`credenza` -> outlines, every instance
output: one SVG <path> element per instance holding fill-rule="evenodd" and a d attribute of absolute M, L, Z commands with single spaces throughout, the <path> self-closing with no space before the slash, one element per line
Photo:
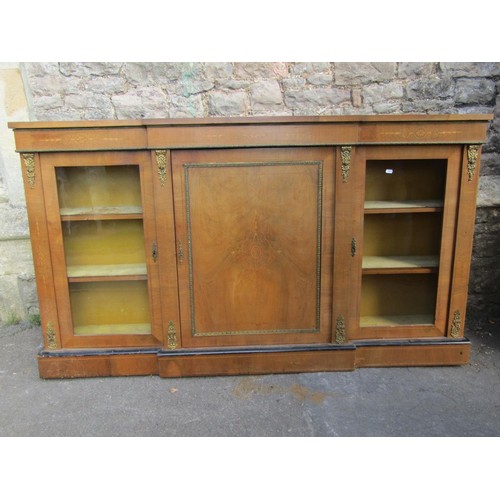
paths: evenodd
<path fill-rule="evenodd" d="M 169 377 L 351 370 L 360 367 L 455 365 L 468 363 L 471 346 L 464 334 L 467 294 L 481 149 L 491 115 L 376 115 L 368 116 L 270 117 L 10 123 L 21 159 L 43 334 L 43 346 L 37 358 L 41 378 L 60 378 L 154 374 Z"/>

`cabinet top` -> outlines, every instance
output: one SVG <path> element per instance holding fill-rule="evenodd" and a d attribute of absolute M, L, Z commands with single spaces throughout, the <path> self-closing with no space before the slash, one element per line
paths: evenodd
<path fill-rule="evenodd" d="M 93 120 L 71 121 L 45 121 L 9 122 L 8 126 L 12 129 L 41 129 L 64 128 L 143 127 L 168 126 L 224 125 L 267 124 L 278 124 L 341 123 L 366 122 L 440 122 L 473 121 L 487 122 L 493 119 L 493 114 L 394 114 L 392 115 L 358 115 L 316 116 L 262 116 L 240 117 L 214 117 L 192 118 L 146 119 L 124 120 Z"/>
<path fill-rule="evenodd" d="M 447 115 L 377 115 L 355 116 L 292 116 L 171 119 L 35 122 L 10 122 L 9 127 L 14 129 L 17 152 L 45 152 L 172 149 L 312 146 L 404 144 L 480 144 L 485 141 L 487 126 L 493 115 L 483 114 L 451 114 Z"/>

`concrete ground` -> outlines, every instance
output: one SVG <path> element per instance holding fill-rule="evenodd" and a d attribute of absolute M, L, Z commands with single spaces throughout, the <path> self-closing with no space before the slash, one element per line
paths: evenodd
<path fill-rule="evenodd" d="M 361 369 L 352 372 L 162 379 L 157 376 L 63 380 L 41 380 L 38 375 L 36 356 L 41 340 L 40 328 L 24 324 L 0 327 L 0 436 L 338 436 L 500 436 L 500 323 L 484 322 L 468 328 L 467 336 L 473 343 L 471 362 L 468 366 L 452 367 Z"/>

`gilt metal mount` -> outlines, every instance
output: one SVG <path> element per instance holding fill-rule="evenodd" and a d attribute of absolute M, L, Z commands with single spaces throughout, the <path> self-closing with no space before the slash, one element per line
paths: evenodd
<path fill-rule="evenodd" d="M 480 147 L 479 145 L 469 145 L 467 149 L 467 156 L 468 162 L 467 167 L 468 181 L 471 182 L 474 176 Z"/>
<path fill-rule="evenodd" d="M 155 152 L 156 156 L 157 170 L 161 185 L 163 187 L 165 186 L 167 178 L 167 156 L 165 150 L 157 150 Z"/>
<path fill-rule="evenodd" d="M 30 188 L 34 188 L 35 182 L 35 159 L 33 153 L 26 153 L 22 155 L 26 170 L 26 177 Z"/>
<path fill-rule="evenodd" d="M 173 321 L 171 319 L 168 324 L 168 336 L 167 343 L 168 349 L 169 349 L 173 350 L 177 348 L 177 339 L 175 325 Z"/>
<path fill-rule="evenodd" d="M 342 168 L 341 166 L 342 174 L 342 180 L 344 183 L 347 182 L 349 174 L 351 162 L 351 158 L 352 148 L 351 146 L 341 146 L 341 152 Z"/>
<path fill-rule="evenodd" d="M 457 308 L 454 313 L 452 322 L 450 330 L 450 336 L 454 338 L 459 337 L 461 330 L 462 325 L 460 312 Z"/>

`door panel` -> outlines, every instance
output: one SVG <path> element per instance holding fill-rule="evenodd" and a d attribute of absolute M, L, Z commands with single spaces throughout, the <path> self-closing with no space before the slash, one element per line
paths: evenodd
<path fill-rule="evenodd" d="M 412 146 L 360 147 L 355 167 L 365 174 L 365 186 L 355 192 L 357 210 L 364 215 L 355 228 L 360 250 L 356 258 L 356 301 L 353 313 L 354 321 L 350 337 L 359 339 L 437 337 L 445 336 L 448 308 L 456 217 L 461 148 L 457 146 L 429 146 L 424 149 Z"/>
<path fill-rule="evenodd" d="M 156 241 L 153 189 L 150 156 L 147 152 L 88 152 L 84 153 L 49 153 L 41 155 L 47 219 L 50 237 L 49 241 L 56 285 L 62 348 L 159 346 L 162 342 L 162 329 L 158 288 L 158 267 L 150 252 Z"/>
<path fill-rule="evenodd" d="M 333 149 L 298 149 L 182 151 L 173 153 L 174 199 L 177 237 L 183 347 L 200 346 L 327 342 L 331 334 L 331 296 L 333 189 Z"/>

